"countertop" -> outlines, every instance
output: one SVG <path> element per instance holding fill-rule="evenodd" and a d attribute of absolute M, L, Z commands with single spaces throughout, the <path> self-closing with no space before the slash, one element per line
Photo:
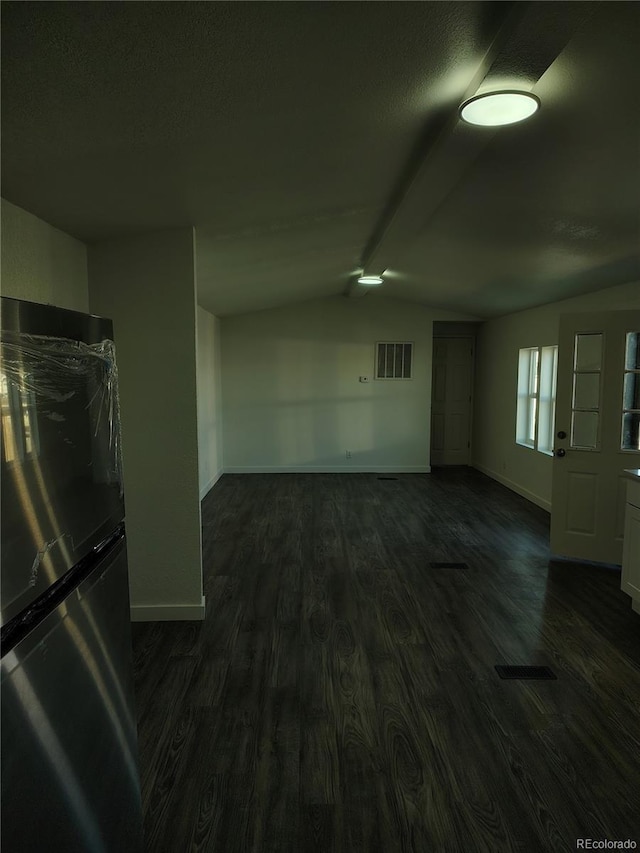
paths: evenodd
<path fill-rule="evenodd" d="M 637 469 L 625 469 L 624 473 L 629 477 L 632 479 L 640 480 L 640 468 L 635 468 Z"/>

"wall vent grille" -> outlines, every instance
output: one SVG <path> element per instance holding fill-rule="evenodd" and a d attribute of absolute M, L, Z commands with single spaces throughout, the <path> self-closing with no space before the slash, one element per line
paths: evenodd
<path fill-rule="evenodd" d="M 376 379 L 411 379 L 413 362 L 413 342 L 377 342 L 376 347 L 376 358 L 375 375 Z"/>

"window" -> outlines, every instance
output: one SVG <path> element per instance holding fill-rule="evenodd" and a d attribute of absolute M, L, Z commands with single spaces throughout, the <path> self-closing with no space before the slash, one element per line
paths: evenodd
<path fill-rule="evenodd" d="M 516 427 L 516 442 L 549 455 L 552 455 L 555 415 L 557 364 L 557 346 L 524 348 L 519 350 Z"/>
<path fill-rule="evenodd" d="M 376 379 L 412 379 L 413 342 L 378 342 L 377 346 L 376 359 L 376 370 L 375 375 Z"/>

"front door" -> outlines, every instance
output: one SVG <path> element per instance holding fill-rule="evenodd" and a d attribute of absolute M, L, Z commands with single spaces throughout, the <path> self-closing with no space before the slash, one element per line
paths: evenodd
<path fill-rule="evenodd" d="M 621 564 L 626 486 L 624 469 L 640 467 L 640 310 L 564 315 L 560 320 L 551 525 L 551 550 L 555 555 L 613 564 Z"/>

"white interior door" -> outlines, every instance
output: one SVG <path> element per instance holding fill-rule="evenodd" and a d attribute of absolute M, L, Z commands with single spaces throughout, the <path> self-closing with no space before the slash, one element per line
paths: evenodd
<path fill-rule="evenodd" d="M 564 315 L 560 320 L 551 525 L 551 551 L 557 555 L 614 564 L 621 564 L 626 486 L 623 470 L 640 466 L 640 310 Z"/>
<path fill-rule="evenodd" d="M 454 337 L 438 337 L 433 340 L 433 365 L 431 431 L 431 465 L 465 465 L 469 463 L 470 445 L 471 390 L 473 343 L 471 338 Z"/>

